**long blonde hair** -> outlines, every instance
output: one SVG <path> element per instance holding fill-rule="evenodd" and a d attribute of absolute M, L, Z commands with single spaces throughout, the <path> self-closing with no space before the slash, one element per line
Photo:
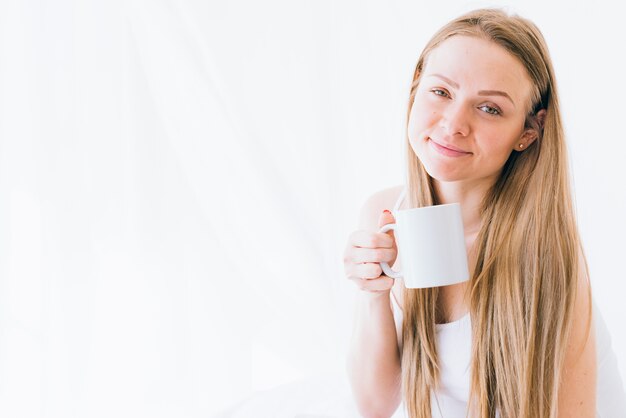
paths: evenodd
<path fill-rule="evenodd" d="M 533 85 L 531 100 L 528 104 L 525 128 L 534 127 L 541 136 L 522 152 L 513 151 L 504 166 L 498 179 L 484 198 L 481 215 L 482 223 L 475 243 L 476 265 L 468 286 L 472 333 L 470 402 L 469 415 L 494 418 L 497 410 L 502 418 L 544 418 L 556 416 L 559 383 L 580 269 L 586 267 L 575 220 L 569 183 L 568 164 L 553 68 L 545 41 L 540 31 L 532 22 L 515 15 L 510 16 L 498 9 L 482 9 L 470 12 L 452 21 L 439 30 L 427 44 L 418 61 L 411 86 L 407 117 L 407 123 L 422 70 L 430 52 L 443 41 L 454 35 L 476 36 L 495 42 L 517 58 L 527 70 Z M 438 293 L 436 288 L 424 289 L 405 289 L 402 361 L 402 391 L 411 418 L 431 417 L 431 393 L 438 385 L 438 360 L 435 339 L 435 327 Z M 411 149 L 407 135 L 409 207 L 418 207 L 438 204 L 431 177 Z M 540 109 L 547 109 L 542 130 L 535 116 Z"/>

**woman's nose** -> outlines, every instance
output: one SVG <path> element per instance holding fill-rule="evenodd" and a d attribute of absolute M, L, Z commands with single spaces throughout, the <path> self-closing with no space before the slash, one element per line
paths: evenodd
<path fill-rule="evenodd" d="M 459 134 L 463 136 L 468 136 L 470 129 L 470 116 L 468 113 L 467 106 L 459 102 L 455 103 L 452 103 L 448 105 L 442 115 L 440 123 L 441 127 L 447 135 L 452 136 Z"/>

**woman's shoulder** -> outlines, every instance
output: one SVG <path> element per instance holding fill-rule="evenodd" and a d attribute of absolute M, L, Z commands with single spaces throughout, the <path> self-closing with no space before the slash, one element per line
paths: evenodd
<path fill-rule="evenodd" d="M 376 191 L 369 196 L 362 205 L 359 223 L 362 229 L 377 229 L 378 225 L 377 225 L 380 214 L 386 209 L 392 211 L 405 186 L 401 184 Z"/>

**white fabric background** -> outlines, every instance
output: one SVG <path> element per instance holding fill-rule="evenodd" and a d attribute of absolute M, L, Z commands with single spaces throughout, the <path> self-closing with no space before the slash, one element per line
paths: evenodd
<path fill-rule="evenodd" d="M 332 1 L 71 0 L 37 1 L 0 1 L 0 417 L 206 417 L 228 408 L 237 416 L 345 416 L 351 405 L 343 368 L 351 324 L 353 287 L 343 276 L 342 255 L 348 234 L 355 228 L 359 208 L 369 193 L 404 182 L 403 126 L 409 81 L 420 50 L 438 27 L 468 9 L 507 3 L 486 2 Z M 578 3 L 529 1 L 508 8 L 536 21 L 547 39 L 554 60 L 570 149 L 580 226 L 590 264 L 595 298 L 611 330 L 623 377 L 626 373 L 625 287 L 626 194 L 624 184 L 625 52 L 620 40 L 622 21 L 617 2 Z"/>

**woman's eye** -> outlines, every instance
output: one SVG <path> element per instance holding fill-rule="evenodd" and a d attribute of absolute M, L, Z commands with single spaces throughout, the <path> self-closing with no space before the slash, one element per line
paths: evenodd
<path fill-rule="evenodd" d="M 446 97 L 447 95 L 447 94 L 444 90 L 438 89 L 432 89 L 434 90 L 430 90 L 436 95 L 442 97 Z M 441 93 L 443 94 L 438 94 Z"/>
<path fill-rule="evenodd" d="M 501 114 L 500 110 L 494 107 L 493 107 L 485 105 L 480 107 L 481 108 L 485 108 L 487 109 L 486 112 L 487 113 L 491 115 L 497 116 Z"/>

